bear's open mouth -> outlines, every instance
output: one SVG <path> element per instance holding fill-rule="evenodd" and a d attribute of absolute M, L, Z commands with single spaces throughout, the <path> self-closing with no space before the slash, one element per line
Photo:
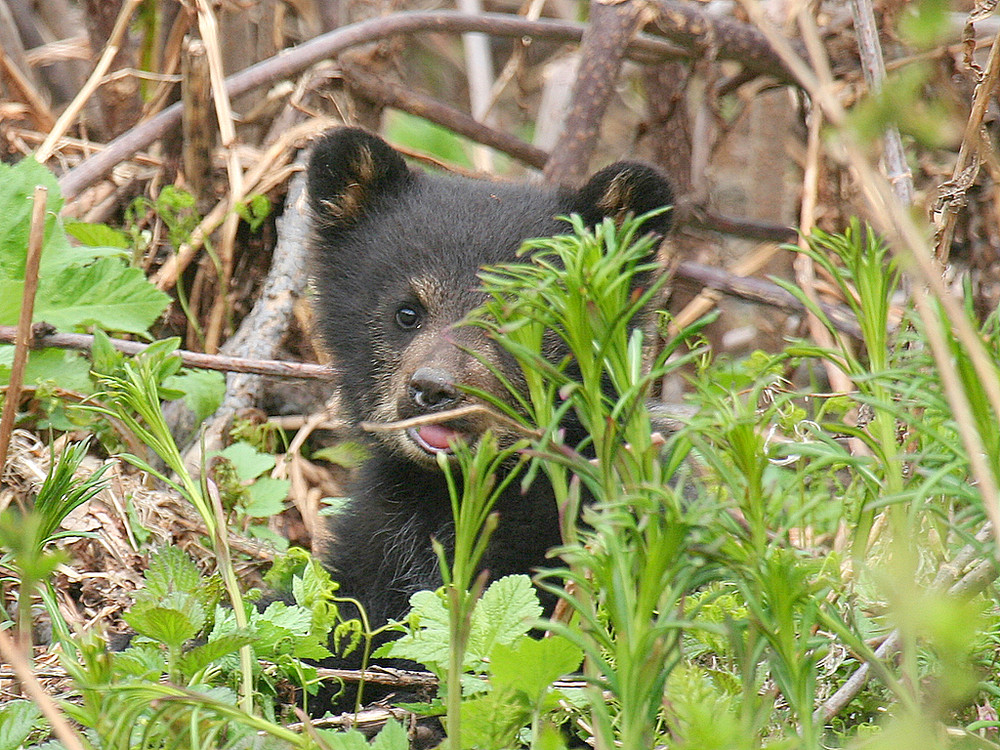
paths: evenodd
<path fill-rule="evenodd" d="M 467 441 L 467 436 L 458 430 L 442 424 L 427 424 L 417 427 L 411 427 L 406 430 L 411 440 L 428 453 L 433 454 L 453 452 L 450 446 L 451 441 Z"/>

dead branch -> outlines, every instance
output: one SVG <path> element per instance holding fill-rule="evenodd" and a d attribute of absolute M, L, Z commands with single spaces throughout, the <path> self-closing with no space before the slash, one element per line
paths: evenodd
<path fill-rule="evenodd" d="M 590 22 L 583 36 L 580 51 L 580 60 L 569 108 L 557 143 L 543 173 L 545 182 L 562 185 L 574 185 L 581 182 L 589 170 L 590 158 L 599 133 L 600 125 L 612 95 L 624 58 L 624 50 L 639 28 L 644 5 L 636 0 L 627 0 L 612 5 L 596 0 L 590 2 Z"/>
<path fill-rule="evenodd" d="M 442 125 L 458 134 L 495 149 L 538 169 L 543 168 L 548 158 L 548 152 L 531 145 L 514 136 L 481 123 L 466 113 L 429 96 L 420 93 L 396 83 L 382 79 L 365 72 L 360 65 L 344 65 L 343 74 L 346 82 L 361 95 L 380 105 L 397 109 Z"/>
<path fill-rule="evenodd" d="M 178 349 L 173 355 L 180 358 L 185 366 L 221 371 L 303 379 L 330 379 L 335 372 L 328 366 L 306 363 L 205 354 Z M 43 322 L 34 326 L 32 347 L 37 348 L 51 347 L 55 348 L 88 351 L 92 348 L 94 336 L 88 334 L 56 333 L 47 330 Z M 139 354 L 147 348 L 148 344 L 118 339 L 110 339 L 110 343 L 116 350 L 129 355 Z M 0 342 L 13 343 L 16 339 L 16 326 L 0 326 Z"/>
<path fill-rule="evenodd" d="M 719 268 L 690 261 L 680 261 L 674 272 L 675 279 L 695 282 L 705 288 L 719 291 L 732 296 L 789 311 L 801 313 L 806 311 L 804 305 L 795 296 L 776 284 L 762 279 L 734 274 Z M 820 303 L 820 306 L 837 329 L 856 338 L 861 338 L 861 329 L 856 319 L 849 309 L 843 306 Z"/>
<path fill-rule="evenodd" d="M 273 261 L 259 297 L 250 313 L 244 318 L 238 330 L 222 347 L 223 352 L 260 357 L 272 357 L 278 351 L 291 322 L 295 302 L 303 296 L 307 280 L 306 255 L 308 228 L 307 215 L 299 209 L 305 189 L 305 172 L 299 171 L 291 181 L 284 211 L 278 226 L 278 241 L 273 256 Z M 228 376 L 225 397 L 208 424 L 202 440 L 192 447 L 192 452 L 224 447 L 224 437 L 234 415 L 247 408 L 258 406 L 264 383 L 261 378 L 246 371 Z M 331 374 L 330 368 L 313 365 L 325 372 L 328 379 Z M 304 154 L 299 154 L 299 161 L 304 163 Z"/>
<path fill-rule="evenodd" d="M 550 20 L 531 21 L 517 16 L 501 14 L 466 15 L 450 11 L 432 12 L 403 12 L 346 26 L 318 37 L 247 68 L 225 80 L 229 97 L 239 96 L 257 87 L 294 76 L 311 65 L 335 56 L 351 47 L 395 35 L 427 31 L 450 33 L 478 31 L 498 36 L 517 37 L 527 36 L 577 43 L 583 36 L 584 26 L 576 23 Z M 183 105 L 177 103 L 110 142 L 103 151 L 85 160 L 62 176 L 60 186 L 66 200 L 74 198 L 83 190 L 105 176 L 117 165 L 175 128 L 180 123 Z M 646 35 L 639 35 L 628 44 L 626 55 L 647 61 L 681 59 L 701 50 L 696 38 L 689 35 L 686 49 Z M 720 34 L 720 58 L 741 60 L 747 57 L 745 40 L 738 35 Z M 706 15 L 693 8 L 688 11 L 692 18 L 709 25 Z M 740 46 L 731 50 L 724 46 L 729 41 L 739 42 Z"/>
<path fill-rule="evenodd" d="M 702 10 L 698 4 L 673 0 L 650 0 L 649 4 L 656 12 L 656 17 L 645 29 L 648 33 L 659 34 L 692 52 L 708 52 L 712 57 L 739 62 L 747 69 L 759 74 L 770 75 L 785 84 L 797 85 L 796 78 L 762 33 L 755 26 L 728 18 L 712 16 Z M 802 46 L 793 43 L 793 49 L 800 51 Z"/>

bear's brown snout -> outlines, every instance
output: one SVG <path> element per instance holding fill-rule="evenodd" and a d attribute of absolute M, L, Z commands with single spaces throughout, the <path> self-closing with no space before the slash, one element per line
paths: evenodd
<path fill-rule="evenodd" d="M 423 411 L 440 411 L 452 408 L 461 400 L 461 393 L 457 387 L 455 377 L 449 372 L 445 370 L 431 367 L 421 367 L 412 374 L 409 383 L 409 394 L 414 406 Z"/>

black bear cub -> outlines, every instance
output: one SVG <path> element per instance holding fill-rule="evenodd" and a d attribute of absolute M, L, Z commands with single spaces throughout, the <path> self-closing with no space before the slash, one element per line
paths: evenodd
<path fill-rule="evenodd" d="M 476 275 L 483 265 L 514 262 L 523 240 L 567 232 L 570 226 L 556 217 L 577 213 L 590 224 L 671 204 L 669 183 L 655 170 L 640 164 L 620 162 L 599 171 L 579 190 L 431 175 L 410 169 L 399 154 L 380 138 L 357 128 L 339 128 L 326 133 L 315 145 L 308 168 L 308 194 L 313 223 L 311 245 L 318 329 L 338 371 L 344 415 L 353 422 L 387 423 L 454 408 L 469 401 L 460 384 L 503 396 L 503 387 L 480 357 L 517 382 L 512 363 L 479 329 L 454 325 L 485 300 Z M 326 561 L 343 594 L 363 603 L 373 627 L 404 616 L 412 593 L 442 584 L 430 539 L 447 544 L 452 535 L 449 494 L 435 455 L 449 450 L 449 440 L 475 441 L 489 426 L 482 418 L 368 435 L 370 453 L 344 507 L 331 521 L 332 543 Z M 540 476 L 524 496 L 514 481 L 495 506 L 500 522 L 482 562 L 492 579 L 543 567 L 547 550 L 560 543 L 557 513 L 551 490 Z M 666 213 L 648 220 L 642 230 L 663 235 L 670 225 Z"/>

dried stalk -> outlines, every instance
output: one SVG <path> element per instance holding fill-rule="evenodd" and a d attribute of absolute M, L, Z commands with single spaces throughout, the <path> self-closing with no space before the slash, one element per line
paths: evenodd
<path fill-rule="evenodd" d="M 200 33 L 206 47 L 213 96 L 222 146 L 226 153 L 227 172 L 229 181 L 229 195 L 233 197 L 231 205 L 235 204 L 236 196 L 244 196 L 244 176 L 236 146 L 235 126 L 229 97 L 227 93 L 217 22 L 211 4 L 208 0 L 196 0 Z M 240 219 L 234 210 L 225 214 L 219 246 L 219 256 L 221 268 L 218 287 L 206 334 L 205 348 L 207 353 L 215 353 L 222 338 L 227 312 L 235 249 L 235 239 Z"/>
<path fill-rule="evenodd" d="M 15 347 L 9 382 L 0 419 L 0 477 L 2 475 L 13 429 L 31 342 L 31 325 L 38 282 L 40 261 L 44 237 L 47 188 L 39 184 L 34 191 L 25 269 L 25 277 L 18 323 L 15 335 Z"/>
<path fill-rule="evenodd" d="M 264 152 L 256 165 L 249 169 L 243 181 L 241 194 L 230 193 L 205 216 L 189 237 L 154 275 L 151 280 L 162 290 L 169 290 L 176 284 L 177 280 L 194 258 L 206 239 L 232 211 L 237 202 L 245 199 L 248 192 L 259 189 L 267 173 L 279 164 L 288 162 L 290 149 L 299 141 L 308 138 L 332 126 L 336 122 L 328 118 L 315 118 L 283 132 L 281 137 Z"/>
<path fill-rule="evenodd" d="M 51 157 L 59 140 L 74 122 L 86 103 L 100 85 L 104 76 L 118 51 L 132 16 L 143 0 L 126 0 L 117 18 L 109 39 L 95 68 L 81 90 L 58 119 L 35 155 L 36 159 L 43 163 Z"/>
<path fill-rule="evenodd" d="M 877 94 L 881 91 L 886 75 L 885 66 L 872 6 L 871 0 L 851 0 L 851 10 L 864 74 L 870 89 Z M 899 131 L 895 125 L 889 125 L 884 134 L 884 161 L 888 179 L 897 198 L 902 205 L 909 206 L 913 201 L 913 188 L 912 175 L 907 164 Z"/>
<path fill-rule="evenodd" d="M 991 46 L 986 68 L 976 86 L 970 112 L 951 179 L 939 187 L 938 201 L 935 207 L 936 258 L 943 264 L 948 262 L 955 221 L 966 192 L 973 183 L 979 170 L 978 154 L 989 140 L 983 131 L 983 120 L 1000 77 L 1000 35 Z"/>
<path fill-rule="evenodd" d="M 10 665 L 20 681 L 23 690 L 41 711 L 49 723 L 54 734 L 68 750 L 85 750 L 82 741 L 52 699 L 44 690 L 30 668 L 6 631 L 0 629 L 0 656 Z"/>

